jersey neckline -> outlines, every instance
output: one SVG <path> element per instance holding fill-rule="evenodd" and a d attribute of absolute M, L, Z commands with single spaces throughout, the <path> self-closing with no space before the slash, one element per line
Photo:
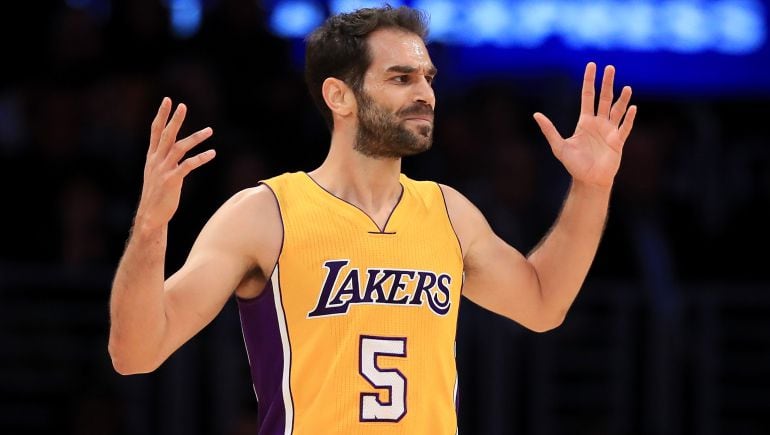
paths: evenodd
<path fill-rule="evenodd" d="M 388 225 L 391 221 L 391 219 L 403 201 L 405 190 L 406 190 L 401 179 L 403 175 L 399 175 L 399 183 L 401 187 L 401 192 L 397 201 L 391 210 L 382 228 L 380 228 L 376 221 L 366 212 L 354 204 L 335 195 L 321 185 L 307 173 L 303 171 L 300 171 L 310 183 L 319 189 L 327 196 L 336 200 L 337 201 L 350 207 L 370 220 L 376 229 L 376 231 L 369 231 L 370 234 L 378 234 L 391 235 L 397 233 L 394 231 L 387 231 Z"/>

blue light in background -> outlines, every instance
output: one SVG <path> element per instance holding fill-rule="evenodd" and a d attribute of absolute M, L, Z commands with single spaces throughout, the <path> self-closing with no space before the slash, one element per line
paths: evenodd
<path fill-rule="evenodd" d="M 270 18 L 270 25 L 273 31 L 279 36 L 288 37 L 300 38 L 305 36 L 323 21 L 325 17 L 323 10 L 319 5 L 313 2 L 305 1 L 296 1 L 287 1 L 277 4 Z"/>
<path fill-rule="evenodd" d="M 169 0 L 170 18 L 174 35 L 179 38 L 188 38 L 194 35 L 199 30 L 202 17 L 202 9 L 200 0 Z"/>
<path fill-rule="evenodd" d="M 464 45 L 474 46 L 485 42 L 489 42 L 502 45 L 502 37 L 512 22 L 509 11 L 502 2 L 494 0 L 484 0 L 469 8 L 467 22 L 464 26 L 467 32 L 464 32 Z"/>
<path fill-rule="evenodd" d="M 460 46 L 476 46 L 486 44 L 503 47 L 535 48 L 551 39 L 558 40 L 569 49 L 585 49 L 643 51 L 661 50 L 676 53 L 694 53 L 712 51 L 734 54 L 748 53 L 758 50 L 766 43 L 767 32 L 763 4 L 757 0 L 724 0 L 711 2 L 690 0 L 636 0 L 629 2 L 617 0 L 606 0 L 587 2 L 575 0 L 483 0 L 474 2 L 458 0 L 395 0 L 388 2 L 394 7 L 410 4 L 427 12 L 431 20 L 430 40 Z M 271 15 L 271 28 L 278 36 L 303 37 L 325 18 L 321 7 L 310 1 L 288 0 L 276 2 Z M 348 12 L 363 7 L 381 6 L 385 2 L 374 0 L 329 0 L 329 7 L 332 13 Z"/>
<path fill-rule="evenodd" d="M 451 40 L 457 13 L 457 6 L 455 2 L 451 0 L 419 0 L 414 2 L 413 6 L 418 9 L 425 11 L 429 14 L 430 20 L 430 25 L 429 40 L 439 40 L 444 41 Z"/>
<path fill-rule="evenodd" d="M 559 9 L 559 15 L 558 29 L 554 29 L 560 36 L 568 47 L 578 49 L 589 47 L 604 49 L 609 49 L 618 44 L 618 36 L 625 31 L 617 25 L 616 17 L 623 17 L 623 7 L 616 2 L 597 2 L 583 3 L 565 2 Z"/>
<path fill-rule="evenodd" d="M 768 41 L 768 0 L 410 0 L 388 1 L 392 6 L 409 5 L 427 12 L 430 20 L 429 43 L 440 43 L 446 48 L 433 54 L 442 62 L 442 83 L 470 81 L 489 76 L 552 73 L 557 70 L 580 76 L 587 60 L 611 63 L 624 70 L 627 78 L 640 91 L 678 95 L 697 93 L 731 95 L 743 92 L 770 92 L 770 45 Z M 386 1 L 368 0 L 264 0 L 273 33 L 294 39 L 294 51 L 305 53 L 299 40 L 324 20 L 327 13 L 347 12 L 363 7 L 382 6 Z M 301 18 L 311 15 L 303 10 L 312 10 L 312 19 Z M 304 56 L 297 54 L 298 67 Z"/>
<path fill-rule="evenodd" d="M 620 46 L 626 46 L 629 50 L 638 51 L 650 51 L 656 49 L 655 34 L 655 8 L 649 2 L 641 1 L 633 1 L 626 6 L 627 12 L 617 19 L 617 25 L 625 31 L 620 33 L 618 42 Z"/>
<path fill-rule="evenodd" d="M 333 14 L 348 12 L 363 8 L 380 7 L 387 3 L 394 7 L 398 7 L 404 4 L 404 1 L 400 0 L 395 0 L 386 2 L 374 0 L 330 0 L 330 9 Z"/>
<path fill-rule="evenodd" d="M 767 33 L 766 23 L 762 19 L 764 12 L 761 6 L 751 1 L 735 1 L 731 2 L 721 2 L 714 6 L 714 15 L 720 18 L 715 24 L 718 31 L 722 37 L 718 42 L 718 51 L 733 54 L 744 54 L 759 50 L 766 41 Z"/>
<path fill-rule="evenodd" d="M 668 48 L 675 52 L 692 53 L 704 51 L 714 46 L 715 36 L 713 30 L 716 19 L 712 20 L 708 11 L 700 5 L 687 1 L 671 1 L 663 4 L 661 8 L 660 22 L 663 26 L 663 33 L 659 36 L 663 38 Z"/>
<path fill-rule="evenodd" d="M 515 40 L 523 47 L 529 48 L 538 46 L 545 42 L 550 35 L 551 29 L 558 20 L 560 12 L 558 6 L 552 2 L 529 1 L 521 4 L 521 6 L 518 10 L 515 19 L 515 24 L 511 27 L 515 32 Z"/>

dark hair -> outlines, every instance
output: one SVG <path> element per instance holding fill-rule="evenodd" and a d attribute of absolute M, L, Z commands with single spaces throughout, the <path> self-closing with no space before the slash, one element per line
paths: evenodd
<path fill-rule="evenodd" d="M 306 40 L 305 67 L 305 80 L 312 98 L 331 131 L 333 127 L 332 115 L 322 96 L 322 84 L 326 78 L 333 77 L 344 81 L 358 94 L 363 88 L 363 77 L 372 60 L 367 41 L 368 35 L 380 28 L 395 28 L 419 35 L 424 41 L 428 31 L 427 18 L 422 11 L 403 6 L 396 8 L 387 5 L 381 8 L 366 8 L 347 13 L 331 16 L 308 36 Z"/>

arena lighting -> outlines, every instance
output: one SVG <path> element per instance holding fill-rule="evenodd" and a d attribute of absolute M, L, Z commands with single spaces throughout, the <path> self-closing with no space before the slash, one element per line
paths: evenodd
<path fill-rule="evenodd" d="M 485 45 L 503 47 L 534 48 L 553 40 L 573 49 L 624 50 L 631 51 L 668 51 L 674 53 L 696 53 L 709 51 L 730 54 L 752 53 L 760 49 L 767 41 L 767 26 L 763 4 L 758 0 L 731 0 L 709 1 L 675 0 L 664 1 L 644 0 L 603 0 L 587 2 L 576 0 L 527 0 L 523 1 L 501 0 L 462 1 L 457 0 L 389 1 L 392 6 L 407 4 L 426 11 L 431 17 L 431 41 L 466 47 Z M 296 38 L 304 36 L 321 21 L 316 14 L 322 10 L 317 2 L 297 0 L 275 2 L 271 14 L 271 30 L 279 36 Z M 382 1 L 352 0 L 331 0 L 328 5 L 332 13 L 350 11 L 358 8 L 382 5 Z"/>
<path fill-rule="evenodd" d="M 329 5 L 330 11 L 334 14 L 351 11 L 362 8 L 373 7 L 377 7 L 381 6 L 385 3 L 389 4 L 393 7 L 398 7 L 408 3 L 402 0 L 386 1 L 388 2 L 373 0 L 330 0 Z"/>
<path fill-rule="evenodd" d="M 191 37 L 198 31 L 201 24 L 202 14 L 202 9 L 201 0 L 167 0 L 167 5 L 169 10 L 172 29 L 175 36 L 183 39 Z"/>
<path fill-rule="evenodd" d="M 320 24 L 325 17 L 323 7 L 314 2 L 289 0 L 280 2 L 276 5 L 270 17 L 270 25 L 272 30 L 279 35 L 286 37 L 300 38 L 305 36 L 308 32 Z"/>

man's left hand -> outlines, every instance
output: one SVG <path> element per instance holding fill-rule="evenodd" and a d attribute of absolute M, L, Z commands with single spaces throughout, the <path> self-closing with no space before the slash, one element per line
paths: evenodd
<path fill-rule="evenodd" d="M 623 146 L 631 131 L 637 111 L 636 105 L 628 106 L 632 94 L 630 86 L 624 87 L 618 100 L 613 104 L 613 87 L 615 68 L 609 64 L 604 71 L 598 106 L 595 110 L 595 86 L 596 64 L 590 61 L 585 68 L 581 102 L 581 111 L 575 131 L 571 137 L 564 139 L 549 119 L 541 113 L 535 113 L 534 117 L 550 145 L 555 156 L 559 159 L 575 181 L 602 188 L 610 188 L 620 165 Z"/>

